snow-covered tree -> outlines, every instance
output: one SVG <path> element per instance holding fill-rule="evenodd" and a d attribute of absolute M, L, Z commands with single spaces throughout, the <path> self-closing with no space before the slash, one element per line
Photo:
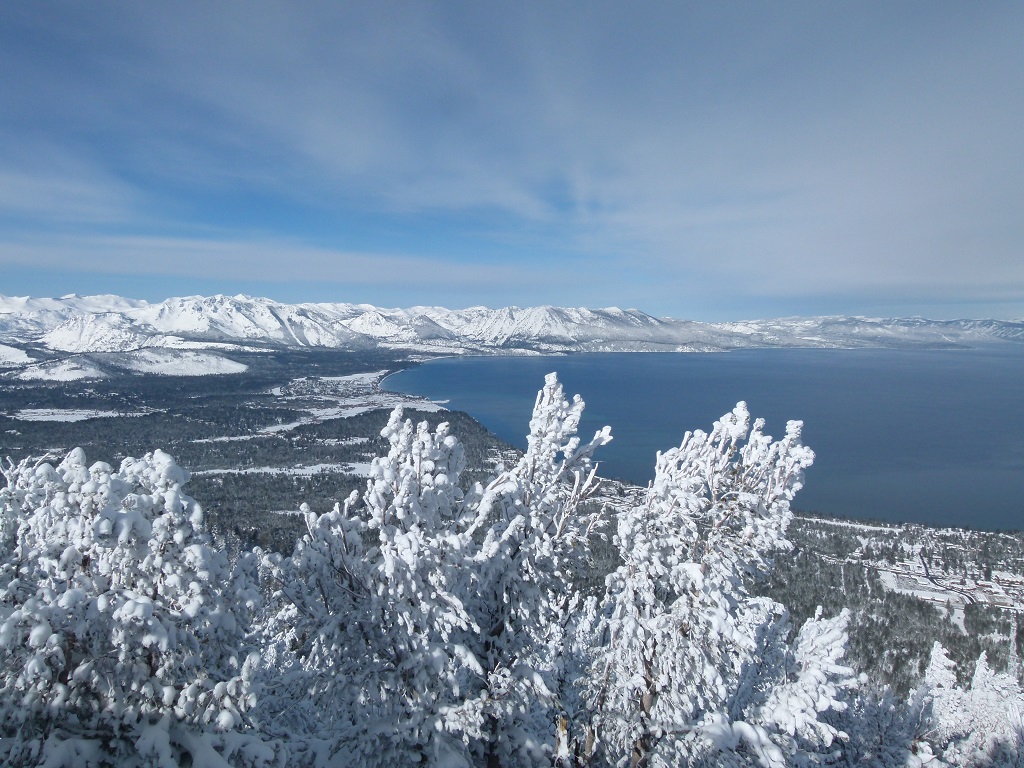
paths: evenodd
<path fill-rule="evenodd" d="M 803 470 L 813 462 L 813 453 L 800 443 L 801 422 L 789 422 L 784 439 L 775 442 L 763 432 L 763 420 L 751 423 L 745 403 L 741 403 L 715 424 L 711 433 L 688 432 L 679 447 L 657 456 L 656 473 L 644 503 L 620 515 L 616 539 L 623 563 L 608 579 L 608 595 L 597 638 L 588 690 L 593 712 L 592 733 L 596 733 L 608 762 L 658 766 L 701 763 L 787 765 L 807 754 L 827 749 L 840 733 L 821 719 L 824 710 L 843 706 L 838 693 L 848 684 L 849 670 L 837 663 L 844 651 L 846 615 L 834 620 L 813 619 L 802 629 L 792 649 L 784 642 L 789 623 L 782 605 L 750 595 L 748 582 L 766 571 L 775 552 L 789 546 L 784 534 L 790 519 L 789 502 L 801 486 Z"/>
<path fill-rule="evenodd" d="M 847 734 L 835 765 L 880 768 L 920 768 L 929 764 L 935 768 L 940 765 L 922 731 L 922 710 L 919 701 L 912 699 L 908 701 L 899 696 L 889 686 L 879 689 L 864 685 L 848 700 L 846 710 L 828 714 L 828 721 Z"/>
<path fill-rule="evenodd" d="M 286 722 L 294 727 L 313 726 L 309 735 L 327 742 L 326 753 L 337 765 L 469 764 L 467 743 L 479 733 L 481 718 L 477 709 L 463 706 L 471 676 L 481 672 L 470 650 L 460 643 L 456 632 L 476 632 L 476 625 L 452 587 L 467 565 L 464 553 L 463 493 L 458 484 L 465 462 L 462 446 L 443 423 L 431 434 L 425 422 L 415 427 L 397 408 L 381 434 L 391 443 L 388 457 L 374 459 L 362 506 L 355 496 L 320 517 L 305 509 L 308 532 L 290 559 L 267 558 L 266 563 L 283 607 L 271 624 L 276 663 L 294 661 L 284 677 L 292 698 L 308 697 L 314 709 L 294 711 Z M 290 710 L 297 702 L 282 700 L 284 710 Z"/>
<path fill-rule="evenodd" d="M 536 398 L 525 455 L 485 485 L 461 486 L 466 456 L 446 425 L 412 424 L 396 409 L 383 431 L 389 454 L 373 460 L 367 487 L 322 516 L 300 507 L 308 531 L 290 557 L 241 555 L 234 564 L 210 543 L 199 506 L 181 491 L 188 474 L 160 451 L 112 466 L 87 462 L 83 452 L 5 467 L 0 499 L 0 763 L 15 766 L 321 766 L 441 765 L 446 766 L 796 766 L 818 764 L 894 766 L 1024 765 L 1023 707 L 1015 645 L 1007 674 L 993 672 L 982 654 L 968 688 L 959 688 L 950 656 L 936 642 L 923 683 L 909 701 L 855 682 L 843 662 L 850 616 L 814 617 L 796 630 L 782 604 L 753 594 L 750 584 L 770 570 L 775 554 L 788 548 L 789 505 L 814 454 L 800 443 L 801 423 L 789 422 L 784 438 L 774 442 L 741 403 L 706 432 L 687 432 L 680 446 L 657 456 L 656 474 L 643 502 L 619 513 L 615 537 L 620 565 L 608 576 L 604 598 L 580 598 L 591 562 L 587 551 L 602 522 L 588 501 L 598 487 L 594 452 L 612 438 L 607 426 L 586 443 L 576 435 L 585 403 L 567 398 L 553 373 Z M 269 601 L 254 635 L 249 624 L 262 599 L 251 577 L 258 561 Z"/>
<path fill-rule="evenodd" d="M 956 665 L 940 642 L 934 641 L 932 648 L 928 665 L 926 669 L 923 683 L 930 689 L 940 689 L 952 690 L 956 688 Z"/>
<path fill-rule="evenodd" d="M 306 513 L 308 531 L 291 558 L 264 558 L 282 608 L 268 625 L 269 659 L 286 670 L 281 683 L 293 694 L 266 703 L 278 723 L 313 724 L 349 765 L 379 765 L 419 761 L 473 764 L 487 762 L 537 764 L 555 754 L 565 668 L 562 659 L 576 598 L 574 585 L 586 563 L 586 542 L 598 519 L 579 507 L 597 488 L 592 453 L 611 439 L 607 427 L 584 445 L 575 434 L 585 404 L 577 397 L 569 402 L 553 373 L 539 394 L 531 421 L 527 452 L 513 468 L 501 472 L 486 486 L 463 491 L 458 484 L 465 462 L 461 446 L 443 424 L 432 434 L 424 423 L 416 427 L 396 411 L 382 433 L 390 442 L 389 456 L 374 460 L 362 505 L 354 497 L 325 516 Z M 312 710 L 288 701 L 299 691 L 309 694 Z"/>
<path fill-rule="evenodd" d="M 963 689 L 957 686 L 952 663 L 941 644 L 935 642 L 925 679 L 913 698 L 921 702 L 923 736 L 929 743 L 929 748 L 942 758 L 945 764 L 959 766 L 1024 766 L 1024 696 L 1015 674 L 994 672 L 989 665 L 984 650 L 977 661 L 969 688 Z"/>
<path fill-rule="evenodd" d="M 841 663 L 847 649 L 850 614 L 845 608 L 836 618 L 822 618 L 820 606 L 815 616 L 802 625 L 786 655 L 783 675 L 773 680 L 767 700 L 758 710 L 749 710 L 751 719 L 773 732 L 773 739 L 781 744 L 785 754 L 792 756 L 804 751 L 813 753 L 832 746 L 834 739 L 847 736 L 821 716 L 827 712 L 840 712 L 846 709 L 845 690 L 853 687 L 852 669 Z M 746 697 L 741 685 L 738 700 Z"/>
<path fill-rule="evenodd" d="M 485 717 L 485 759 L 489 765 L 542 764 L 566 749 L 562 707 L 566 676 L 567 633 L 580 600 L 575 587 L 587 565 L 587 543 L 599 522 L 598 513 L 584 511 L 583 502 L 597 490 L 595 450 L 612 439 L 607 426 L 584 444 L 576 434 L 585 405 L 579 395 L 568 401 L 555 374 L 549 374 L 535 402 L 525 454 L 516 465 L 489 483 L 475 507 L 476 517 L 466 532 L 466 543 L 473 542 L 469 583 L 465 586 L 466 602 L 481 631 L 467 640 L 483 670 L 482 685 L 474 700 Z"/>
<path fill-rule="evenodd" d="M 4 471 L 7 485 L 0 493 L 0 751 L 7 765 L 83 765 L 96 763 L 174 765 L 187 753 L 192 761 L 211 754 L 214 743 L 230 752 L 229 739 L 212 736 L 242 728 L 255 699 L 251 677 L 259 657 L 246 651 L 246 627 L 259 596 L 243 567 L 232 567 L 223 553 L 215 551 L 204 528 L 201 507 L 180 491 L 188 475 L 163 451 L 124 460 L 118 471 L 101 461 L 88 466 L 84 452 L 77 448 L 58 464 L 25 461 Z M 253 739 L 242 762 L 258 762 L 269 754 Z"/>

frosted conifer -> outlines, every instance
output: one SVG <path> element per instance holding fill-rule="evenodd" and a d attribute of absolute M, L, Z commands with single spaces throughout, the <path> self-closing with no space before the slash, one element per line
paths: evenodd
<path fill-rule="evenodd" d="M 275 640 L 278 647 L 293 648 L 296 668 L 288 675 L 293 697 L 310 696 L 313 737 L 328 741 L 330 754 L 343 755 L 347 766 L 400 765 L 418 762 L 468 765 L 468 743 L 479 729 L 480 716 L 461 706 L 470 676 L 480 671 L 473 654 L 456 638 L 456 631 L 475 632 L 473 620 L 452 588 L 452 579 L 465 568 L 461 520 L 463 493 L 458 484 L 465 462 L 462 446 L 443 423 L 432 434 L 425 423 L 415 426 L 397 408 L 381 434 L 390 442 L 389 456 L 374 459 L 362 506 L 355 495 L 329 513 L 319 516 L 305 509 L 308 531 L 289 560 L 266 559 L 283 605 L 274 625 L 284 634 Z"/>
<path fill-rule="evenodd" d="M 175 765 L 182 755 L 212 749 L 209 735 L 242 728 L 255 701 L 251 677 L 259 657 L 246 651 L 245 630 L 259 596 L 242 570 L 231 568 L 225 555 L 212 549 L 198 504 L 180 491 L 188 475 L 163 451 L 124 460 L 118 471 L 101 461 L 88 466 L 84 452 L 77 448 L 56 466 L 26 461 L 6 469 L 7 488 L 0 490 L 4 564 L 0 580 L 0 732 L 7 765 L 32 764 L 45 759 L 61 764 L 92 759 L 131 765 L 133 760 L 150 760 L 164 768 Z"/>
<path fill-rule="evenodd" d="M 946 764 L 960 766 L 1016 766 L 1024 764 L 1024 697 L 1016 676 L 1008 673 L 997 673 L 991 670 L 984 650 L 977 661 L 969 687 L 964 689 L 956 685 L 952 663 L 941 644 L 935 642 L 925 679 L 914 698 L 921 701 L 922 730 L 930 745 Z"/>
<path fill-rule="evenodd" d="M 619 516 L 617 538 L 623 565 L 608 577 L 608 597 L 598 632 L 588 687 L 595 725 L 609 762 L 656 766 L 700 763 L 786 765 L 804 753 L 828 747 L 839 732 L 820 721 L 821 711 L 839 704 L 837 695 L 850 671 L 837 663 L 845 647 L 845 616 L 830 621 L 812 620 L 799 634 L 794 651 L 785 644 L 785 609 L 771 600 L 751 597 L 747 584 L 769 568 L 773 554 L 789 546 L 784 534 L 790 519 L 789 502 L 802 484 L 803 470 L 813 462 L 813 453 L 800 443 L 801 422 L 789 422 L 784 439 L 775 442 L 763 433 L 763 420 L 751 422 L 744 402 L 716 423 L 711 433 L 688 432 L 679 447 L 657 456 L 656 475 L 643 504 Z"/>
<path fill-rule="evenodd" d="M 568 401 L 555 374 L 549 374 L 536 399 L 525 453 L 515 467 L 498 475 L 483 492 L 475 521 L 468 532 L 475 543 L 472 561 L 473 582 L 468 585 L 467 602 L 482 632 L 474 640 L 475 655 L 483 668 L 483 685 L 476 699 L 487 720 L 485 752 L 488 763 L 531 765 L 549 760 L 565 744 L 558 745 L 562 710 L 567 632 L 579 600 L 574 587 L 580 571 L 586 567 L 587 540 L 599 523 L 598 513 L 580 507 L 598 488 L 593 452 L 612 439 L 607 426 L 584 444 L 576 434 L 585 405 L 579 395 Z"/>

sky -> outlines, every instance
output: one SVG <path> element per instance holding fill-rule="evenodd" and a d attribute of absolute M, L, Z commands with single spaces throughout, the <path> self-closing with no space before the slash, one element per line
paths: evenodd
<path fill-rule="evenodd" d="M 476 2 L 50 2 L 0 3 L 0 294 L 43 296 L 107 293 L 158 301 L 171 296 L 245 293 L 285 301 L 365 302 L 385 306 L 634 306 L 655 315 L 709 321 L 824 314 L 1024 319 L 1024 2 L 913 0 L 897 2 Z"/>

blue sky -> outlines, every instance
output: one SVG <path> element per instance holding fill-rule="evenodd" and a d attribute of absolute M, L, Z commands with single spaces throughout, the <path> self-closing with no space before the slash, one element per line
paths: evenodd
<path fill-rule="evenodd" d="M 153 300 L 179 295 L 241 292 L 289 301 L 354 301 L 389 306 L 553 305 L 638 307 L 654 314 L 705 320 L 820 314 L 1024 318 L 1024 4 L 1017 2 L 722 2 L 703 3 L 493 2 L 4 3 L 0 13 L 0 294 L 114 293 Z"/>

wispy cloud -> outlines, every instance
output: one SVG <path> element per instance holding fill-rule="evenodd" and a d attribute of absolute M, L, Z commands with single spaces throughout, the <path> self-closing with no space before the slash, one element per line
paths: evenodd
<path fill-rule="evenodd" d="M 0 214 L 15 222 L 0 230 L 0 260 L 15 259 L 27 240 L 46 241 L 45 221 L 87 224 L 92 262 L 146 273 L 166 240 L 183 275 L 229 263 L 267 280 L 286 279 L 300 262 L 314 280 L 338 264 L 368 281 L 383 264 L 404 278 L 464 285 L 467 302 L 493 277 L 506 286 L 509 303 L 635 303 L 667 315 L 713 311 L 709 294 L 779 310 L 846 297 L 838 312 L 905 295 L 908 302 L 1016 301 L 1024 291 L 1019 245 L 1024 239 L 1024 153 L 1017 133 L 1024 120 L 1024 66 L 1018 52 L 1024 12 L 1020 6 L 929 3 L 828 6 L 801 2 L 761 7 L 728 3 L 667 5 L 545 4 L 497 9 L 473 3 L 259 4 L 12 6 L 0 10 L 1 99 L 14 118 L 0 127 Z M 69 173 L 55 163 L 13 164 L 44 144 L 75 160 Z M 129 237 L 142 234 L 149 246 L 133 264 L 123 258 Z M 58 239 L 49 239 L 49 264 L 59 262 Z"/>
<path fill-rule="evenodd" d="M 55 269 L 65 267 L 80 270 L 85 266 L 99 273 L 171 276 L 227 282 L 231 280 L 273 282 L 295 280 L 330 282 L 338 286 L 395 286 L 407 290 L 418 285 L 429 291 L 440 287 L 462 289 L 480 289 L 488 285 L 526 286 L 534 280 L 531 275 L 506 264 L 450 264 L 430 259 L 398 254 L 338 251 L 289 241 L 206 239 L 139 236 L 104 236 L 58 235 L 9 241 L 5 246 L 5 259 L 11 264 Z"/>
<path fill-rule="evenodd" d="M 29 219 L 51 225 L 57 223 L 113 223 L 126 221 L 130 214 L 130 204 L 118 186 L 55 171 L 27 171 L 0 168 L 0 217 Z"/>

